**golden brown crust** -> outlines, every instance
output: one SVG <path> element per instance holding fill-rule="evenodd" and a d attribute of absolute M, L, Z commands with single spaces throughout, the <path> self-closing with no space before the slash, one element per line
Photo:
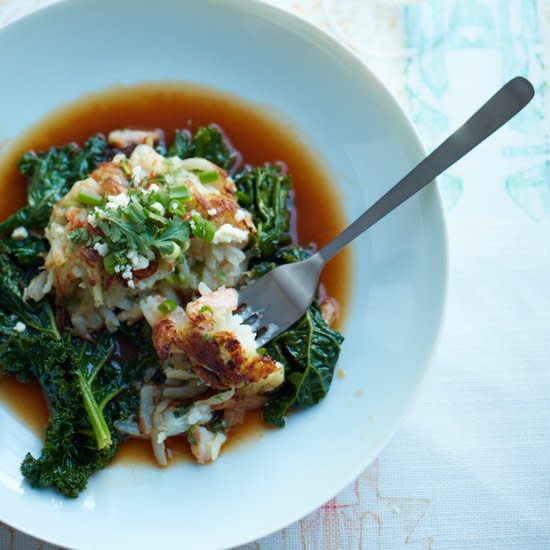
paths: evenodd
<path fill-rule="evenodd" d="M 117 195 L 128 189 L 128 181 L 123 170 L 119 167 L 111 162 L 103 162 L 90 176 L 102 186 L 102 193 L 105 195 Z"/>
<path fill-rule="evenodd" d="M 152 336 L 153 343 L 159 359 L 166 360 L 169 356 L 172 345 L 177 341 L 178 337 L 176 326 L 170 319 L 163 319 L 153 327 Z"/>
<path fill-rule="evenodd" d="M 153 342 L 158 355 L 161 360 L 166 360 L 175 347 L 186 354 L 195 373 L 209 386 L 216 389 L 225 389 L 231 387 L 240 387 L 246 384 L 257 382 L 267 377 L 279 369 L 278 365 L 268 357 L 258 355 L 250 358 L 245 353 L 238 339 L 230 331 L 223 331 L 211 334 L 196 326 L 192 327 L 187 335 L 183 337 L 179 336 L 175 323 L 166 317 L 153 327 Z M 202 322 L 206 321 L 205 316 L 200 314 L 194 317 Z"/>

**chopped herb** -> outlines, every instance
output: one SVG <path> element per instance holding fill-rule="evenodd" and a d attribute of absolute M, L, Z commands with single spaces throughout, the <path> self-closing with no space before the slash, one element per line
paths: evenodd
<path fill-rule="evenodd" d="M 182 216 L 186 213 L 186 209 L 183 203 L 177 200 L 171 200 L 168 205 L 168 212 L 173 215 L 176 216 Z"/>
<path fill-rule="evenodd" d="M 209 183 L 211 183 L 217 181 L 219 177 L 219 173 L 217 171 L 213 170 L 211 171 L 204 171 L 199 173 L 198 176 L 200 182 L 204 184 Z"/>
<path fill-rule="evenodd" d="M 208 242 L 212 241 L 215 235 L 216 227 L 213 223 L 205 219 L 198 215 L 194 215 L 193 218 L 194 225 L 193 232 L 194 236 Z"/>
<path fill-rule="evenodd" d="M 114 253 L 109 254 L 103 258 L 103 265 L 105 270 L 108 275 L 112 275 L 115 273 L 115 269 L 118 264 L 119 264 L 119 260 L 118 255 Z"/>
<path fill-rule="evenodd" d="M 158 305 L 157 310 L 163 314 L 168 314 L 172 312 L 176 309 L 177 305 L 175 301 L 170 299 L 167 299 Z"/>
<path fill-rule="evenodd" d="M 83 204 L 89 206 L 101 206 L 103 203 L 103 197 L 97 194 L 90 191 L 82 191 L 77 194 L 77 200 Z"/>
<path fill-rule="evenodd" d="M 180 184 L 181 185 L 170 186 L 168 189 L 168 194 L 170 199 L 177 199 L 187 201 L 191 199 L 191 194 L 188 187 L 186 185 Z"/>
<path fill-rule="evenodd" d="M 69 233 L 69 239 L 75 244 L 81 244 L 85 243 L 89 240 L 90 236 L 88 229 L 83 227 L 75 229 Z"/>
<path fill-rule="evenodd" d="M 192 403 L 187 404 L 181 405 L 175 408 L 174 407 L 173 413 L 176 418 L 179 418 L 183 416 L 188 413 L 192 406 Z"/>
<path fill-rule="evenodd" d="M 207 312 L 213 315 L 213 311 L 212 308 L 207 305 L 204 305 L 199 308 L 199 314 L 204 313 L 202 312 Z"/>
<path fill-rule="evenodd" d="M 220 415 L 215 418 L 210 424 L 210 430 L 214 433 L 226 433 L 228 428 L 228 423 L 224 420 L 222 416 Z"/>
<path fill-rule="evenodd" d="M 187 432 L 190 445 L 194 446 L 197 445 L 197 441 L 195 436 L 194 434 L 194 430 L 195 426 L 191 426 L 188 430 Z"/>

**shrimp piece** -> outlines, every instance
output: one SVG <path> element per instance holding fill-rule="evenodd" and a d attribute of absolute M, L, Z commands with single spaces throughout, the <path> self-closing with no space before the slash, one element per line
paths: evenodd
<path fill-rule="evenodd" d="M 192 426 L 188 432 L 188 439 L 190 443 L 192 452 L 199 464 L 204 464 L 215 461 L 218 457 L 222 446 L 227 440 L 227 436 L 222 433 L 217 433 L 215 434 L 206 428 L 201 426 Z"/>
<path fill-rule="evenodd" d="M 110 132 L 108 136 L 108 144 L 119 149 L 124 149 L 135 145 L 146 144 L 152 147 L 153 145 L 161 140 L 162 136 L 161 130 L 148 131 L 144 130 L 123 129 L 121 130 L 115 130 Z"/>

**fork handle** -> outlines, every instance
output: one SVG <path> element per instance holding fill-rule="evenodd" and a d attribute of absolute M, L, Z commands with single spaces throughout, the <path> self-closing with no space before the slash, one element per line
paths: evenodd
<path fill-rule="evenodd" d="M 424 187 L 507 122 L 528 104 L 534 95 L 533 85 L 524 77 L 516 77 L 508 82 L 460 127 L 448 138 L 414 168 L 410 172 L 332 241 L 318 252 L 319 257 L 325 262 L 330 259 L 349 243 L 381 219 Z"/>

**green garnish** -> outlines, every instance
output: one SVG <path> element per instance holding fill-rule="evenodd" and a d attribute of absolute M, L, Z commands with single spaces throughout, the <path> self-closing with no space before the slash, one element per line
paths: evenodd
<path fill-rule="evenodd" d="M 195 446 L 197 443 L 197 441 L 193 432 L 193 428 L 196 426 L 191 426 L 188 430 L 187 432 L 190 445 Z"/>
<path fill-rule="evenodd" d="M 129 158 L 125 158 L 120 160 L 118 164 L 119 166 L 126 176 L 130 176 L 132 175 L 132 171 L 129 164 Z"/>
<path fill-rule="evenodd" d="M 110 253 L 112 254 L 109 254 L 103 258 L 103 265 L 105 270 L 108 275 L 113 275 L 115 272 L 115 268 L 118 263 L 118 256 L 114 253 Z"/>
<path fill-rule="evenodd" d="M 90 191 L 80 191 L 77 195 L 78 201 L 83 204 L 89 206 L 101 206 L 103 203 L 103 197 L 97 194 Z"/>
<path fill-rule="evenodd" d="M 191 197 L 190 191 L 186 185 L 180 184 L 182 185 L 176 185 L 168 188 L 168 194 L 170 199 L 178 199 L 188 201 Z"/>
<path fill-rule="evenodd" d="M 175 301 L 170 299 L 168 299 L 159 304 L 157 308 L 160 313 L 164 314 L 168 314 L 172 312 L 176 309 L 177 305 Z"/>
<path fill-rule="evenodd" d="M 75 244 L 80 244 L 84 243 L 88 241 L 90 236 L 87 228 L 81 227 L 75 229 L 69 233 L 69 239 Z"/>
<path fill-rule="evenodd" d="M 226 432 L 228 428 L 228 423 L 222 418 L 224 417 L 216 417 L 210 424 L 210 430 L 214 433 L 224 433 Z"/>
<path fill-rule="evenodd" d="M 199 308 L 199 314 L 204 312 L 208 312 L 213 315 L 213 311 L 212 308 L 206 305 L 204 305 Z"/>
<path fill-rule="evenodd" d="M 176 418 L 179 418 L 185 415 L 191 409 L 192 405 L 193 404 L 184 404 L 174 408 L 173 413 Z"/>
<path fill-rule="evenodd" d="M 182 216 L 184 215 L 186 211 L 185 207 L 182 202 L 181 202 L 177 200 L 171 200 L 168 205 L 168 212 L 173 215 L 178 216 Z"/>
<path fill-rule="evenodd" d="M 193 232 L 194 236 L 203 240 L 210 242 L 213 240 L 216 229 L 216 226 L 210 221 L 205 219 L 198 215 L 194 215 L 193 218 L 194 225 Z"/>
<path fill-rule="evenodd" d="M 205 171 L 198 173 L 198 177 L 201 183 L 205 184 L 207 183 L 211 183 L 217 180 L 219 176 L 218 172 L 214 170 L 210 171 Z"/>
<path fill-rule="evenodd" d="M 175 273 L 172 273 L 166 277 L 165 280 L 169 285 L 174 286 L 178 286 L 178 282 L 177 277 Z"/>
<path fill-rule="evenodd" d="M 168 261 L 174 261 L 180 256 L 182 252 L 181 247 L 177 243 L 173 241 L 169 241 L 169 244 L 164 248 L 164 252 L 161 252 L 161 256 Z M 171 246 L 171 250 L 169 250 L 170 248 Z"/>

